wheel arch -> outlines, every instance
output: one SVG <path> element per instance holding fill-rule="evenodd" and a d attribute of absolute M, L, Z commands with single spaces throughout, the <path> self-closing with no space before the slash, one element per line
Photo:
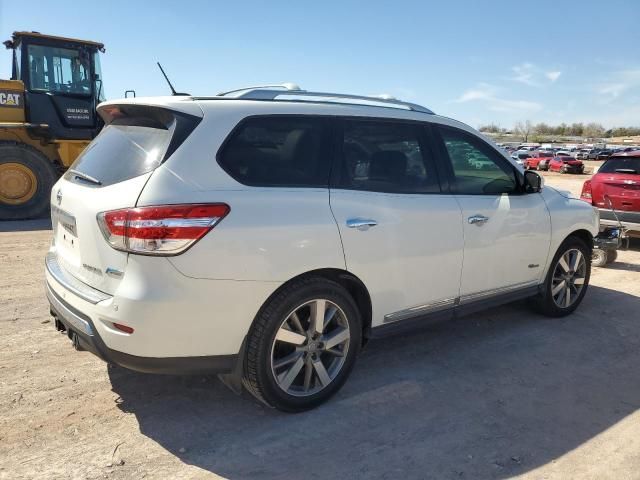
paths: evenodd
<path fill-rule="evenodd" d="M 315 277 L 323 278 L 337 283 L 347 290 L 355 302 L 361 315 L 362 321 L 362 333 L 363 345 L 367 343 L 371 333 L 372 317 L 372 307 L 371 298 L 367 288 L 361 280 L 351 272 L 336 268 L 323 268 L 305 272 L 294 277 L 285 282 L 281 285 L 266 299 L 257 313 L 256 318 L 258 317 L 265 306 L 282 290 L 287 287 L 292 283 L 307 278 Z"/>
<path fill-rule="evenodd" d="M 572 232 L 564 239 L 562 243 L 571 237 L 576 237 L 584 241 L 590 250 L 593 250 L 593 235 L 588 230 L 584 229 L 579 229 Z"/>

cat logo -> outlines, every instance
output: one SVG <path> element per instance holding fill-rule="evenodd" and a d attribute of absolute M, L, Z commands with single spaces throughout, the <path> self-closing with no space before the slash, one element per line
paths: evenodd
<path fill-rule="evenodd" d="M 0 90 L 0 107 L 9 107 L 22 108 L 22 97 L 21 93 L 11 92 L 13 91 L 4 91 Z"/>

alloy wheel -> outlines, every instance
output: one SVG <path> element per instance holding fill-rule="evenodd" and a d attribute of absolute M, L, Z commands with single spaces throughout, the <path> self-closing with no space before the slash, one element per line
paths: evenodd
<path fill-rule="evenodd" d="M 317 393 L 325 388 L 337 377 L 345 363 L 351 337 L 348 320 L 342 309 L 334 303 L 325 299 L 314 299 L 295 308 L 282 322 L 275 336 L 271 350 L 271 369 L 273 376 L 281 390 L 293 396 L 308 396 Z"/>
<path fill-rule="evenodd" d="M 563 254 L 559 259 L 554 269 L 551 285 L 551 292 L 554 302 L 558 307 L 567 308 L 571 306 L 577 301 L 584 286 L 587 267 L 585 258 L 581 251 L 577 249 L 570 249 Z"/>

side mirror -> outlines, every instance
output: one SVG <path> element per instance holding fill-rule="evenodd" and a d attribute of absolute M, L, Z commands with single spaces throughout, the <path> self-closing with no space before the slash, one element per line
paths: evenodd
<path fill-rule="evenodd" d="M 537 193 L 541 191 L 543 184 L 543 180 L 541 176 L 537 173 L 533 171 L 529 170 L 525 170 L 524 175 L 524 187 L 525 193 Z"/>

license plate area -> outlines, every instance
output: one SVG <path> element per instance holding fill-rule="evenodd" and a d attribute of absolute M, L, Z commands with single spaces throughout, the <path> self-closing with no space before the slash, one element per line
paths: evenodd
<path fill-rule="evenodd" d="M 78 242 L 78 236 L 77 225 L 75 217 L 69 213 L 57 207 L 52 206 L 52 227 L 57 246 L 67 250 L 77 252 L 79 247 Z"/>

